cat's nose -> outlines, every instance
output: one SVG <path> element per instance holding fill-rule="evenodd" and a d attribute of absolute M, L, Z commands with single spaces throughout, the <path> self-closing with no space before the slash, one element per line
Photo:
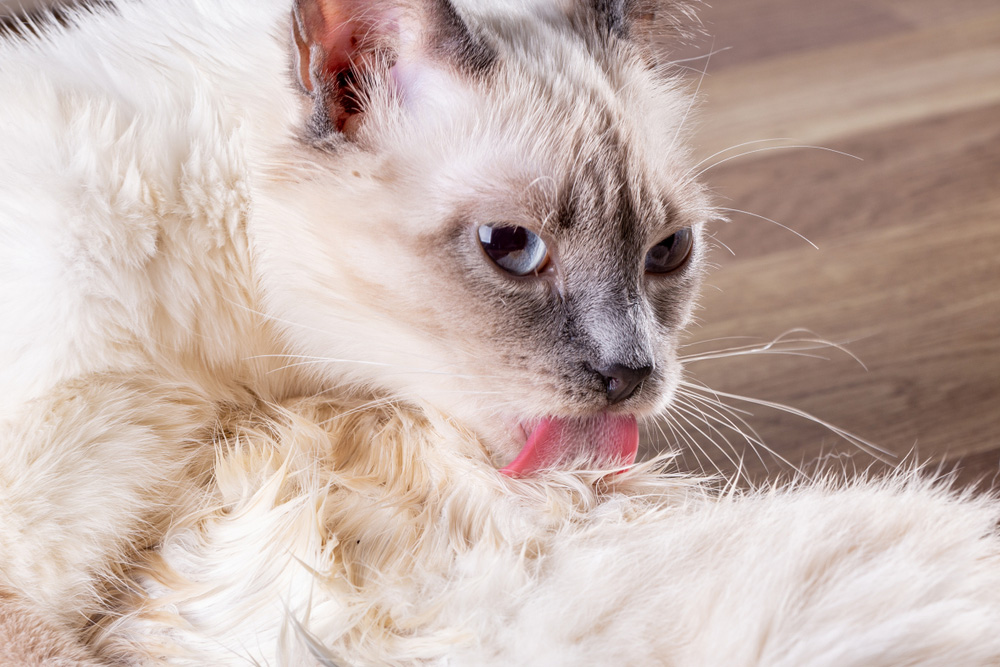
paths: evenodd
<path fill-rule="evenodd" d="M 604 378 L 609 404 L 616 404 L 624 401 L 633 395 L 640 383 L 650 375 L 653 369 L 650 365 L 634 368 L 621 364 L 614 364 L 604 368 L 594 370 Z"/>

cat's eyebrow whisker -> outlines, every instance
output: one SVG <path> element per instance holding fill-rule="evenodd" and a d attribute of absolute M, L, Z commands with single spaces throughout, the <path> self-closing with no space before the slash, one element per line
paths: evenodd
<path fill-rule="evenodd" d="M 717 396 L 758 405 L 797 416 L 822 426 L 880 461 L 887 462 L 886 456 L 889 460 L 897 458 L 895 454 L 864 439 L 800 409 L 772 401 L 764 400 L 707 388 L 682 380 L 680 385 L 693 390 L 708 392 Z"/>
<path fill-rule="evenodd" d="M 679 70 L 686 70 L 695 74 L 700 74 L 701 70 L 696 67 L 689 66 L 689 65 L 670 63 L 664 63 L 656 69 L 661 69 L 665 71 L 670 69 Z M 678 63 L 683 61 L 677 61 Z"/>
<path fill-rule="evenodd" d="M 705 65 L 701 72 L 699 80 L 695 90 L 691 96 L 687 108 L 678 125 L 673 138 L 670 143 L 671 150 L 673 150 L 676 146 L 687 119 L 696 102 L 708 70 L 711 60 L 712 55 L 716 53 L 714 49 L 714 36 L 713 38 L 709 53 L 705 57 Z M 683 179 L 682 180 L 686 179 L 687 173 Z"/>
<path fill-rule="evenodd" d="M 707 53 L 701 55 L 675 60 L 665 62 L 664 65 L 676 65 L 680 63 L 692 62 L 704 59 L 709 59 L 715 55 L 732 49 L 732 46 L 727 46 L 712 50 Z"/>
<path fill-rule="evenodd" d="M 538 184 L 546 181 L 550 182 L 553 188 L 558 189 L 558 184 L 552 176 L 543 174 L 537 177 L 530 182 L 525 186 L 525 191 L 530 190 Z"/>
<path fill-rule="evenodd" d="M 704 158 L 694 165 L 685 173 L 684 178 L 685 178 L 700 167 L 714 158 L 733 150 L 747 146 L 763 143 L 781 141 L 793 141 L 794 139 L 790 137 L 779 137 L 775 138 L 759 139 L 742 142 L 718 151 Z M 740 155 L 748 154 L 744 153 Z"/>
<path fill-rule="evenodd" d="M 797 236 L 813 247 L 813 248 L 819 250 L 818 246 L 805 236 L 799 232 L 783 224 L 765 216 L 747 211 L 739 209 L 720 207 L 719 210 L 730 212 L 743 214 L 770 222 L 788 231 Z"/>
<path fill-rule="evenodd" d="M 828 147 L 815 145 L 785 145 L 783 146 L 774 146 L 758 148 L 750 151 L 746 151 L 720 160 L 699 171 L 693 177 L 687 178 L 696 167 L 691 169 L 684 177 L 688 182 L 697 180 L 708 171 L 717 167 L 727 162 L 757 153 L 770 151 L 792 149 L 810 149 L 833 153 L 864 162 L 863 158 L 856 155 Z"/>
<path fill-rule="evenodd" d="M 733 256 L 735 257 L 736 253 L 725 243 L 718 238 L 716 234 L 712 233 L 709 237 L 711 243 L 715 244 L 724 248 Z"/>

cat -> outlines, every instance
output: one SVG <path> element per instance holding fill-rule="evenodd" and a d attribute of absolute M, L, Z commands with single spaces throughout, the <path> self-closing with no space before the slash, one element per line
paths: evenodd
<path fill-rule="evenodd" d="M 996 664 L 1000 657 L 1000 503 L 954 495 L 908 476 L 838 487 L 825 482 L 744 495 L 634 462 L 638 421 L 668 406 L 681 376 L 676 340 L 691 315 L 706 257 L 704 224 L 716 215 L 704 186 L 692 179 L 686 143 L 692 100 L 652 43 L 685 15 L 684 5 L 600 0 L 139 0 L 62 16 L 63 24 L 21 23 L 0 45 L 0 594 L 0 659 L 7 664 L 589 664 L 752 665 Z"/>
<path fill-rule="evenodd" d="M 593 0 L 375 0 L 142 1 L 68 14 L 65 25 L 25 26 L 0 44 L 0 368 L 0 634 L 64 633 L 67 648 L 86 617 L 101 610 L 103 588 L 138 549 L 157 541 L 171 521 L 196 509 L 215 457 L 210 443 L 224 414 L 259 411 L 301 396 L 351 396 L 425 406 L 475 435 L 472 456 L 514 478 L 576 467 L 625 468 L 635 460 L 639 419 L 662 411 L 680 380 L 677 338 L 690 318 L 705 261 L 704 224 L 715 215 L 704 186 L 691 178 L 686 119 L 693 103 L 651 42 L 688 11 L 680 4 Z"/>

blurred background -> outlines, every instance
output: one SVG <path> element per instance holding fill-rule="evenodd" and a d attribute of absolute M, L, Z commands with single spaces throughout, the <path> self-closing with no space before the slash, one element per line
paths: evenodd
<path fill-rule="evenodd" d="M 701 95 L 696 151 L 703 174 L 731 222 L 714 226 L 713 270 L 687 347 L 689 383 L 669 417 L 649 428 L 646 451 L 680 447 L 680 466 L 762 481 L 824 467 L 852 471 L 916 460 L 942 472 L 956 470 L 960 483 L 990 486 L 1000 478 L 1000 5 L 996 0 L 714 0 L 699 7 L 705 35 L 686 44 L 664 43 Z M 37 9 L 45 0 L 0 0 L 0 10 Z M 871 458 L 868 445 L 837 434 L 839 428 L 887 452 Z"/>
<path fill-rule="evenodd" d="M 715 263 L 686 352 L 692 381 L 725 393 L 783 404 L 812 414 L 893 454 L 886 461 L 919 460 L 944 471 L 957 469 L 961 483 L 992 485 L 1000 470 L 1000 5 L 994 0 L 713 0 L 699 11 L 707 36 L 671 53 L 681 59 L 703 99 L 696 145 L 704 174 L 731 222 L 716 225 Z M 754 481 L 786 474 L 796 467 L 815 472 L 817 458 L 836 468 L 865 469 L 875 461 L 822 425 L 761 405 L 691 388 L 706 400 L 687 399 L 649 440 L 655 446 L 676 442 L 686 445 L 682 465 L 730 473 L 740 467 Z M 775 455 L 735 434 L 716 399 L 753 414 L 741 414 Z M 820 357 L 777 354 L 711 355 L 727 348 L 766 343 L 792 331 L 777 348 Z M 806 350 L 816 338 L 844 344 L 850 355 L 833 348 Z M 670 432 L 684 425 L 691 439 Z M 709 426 L 694 416 L 704 410 Z"/>

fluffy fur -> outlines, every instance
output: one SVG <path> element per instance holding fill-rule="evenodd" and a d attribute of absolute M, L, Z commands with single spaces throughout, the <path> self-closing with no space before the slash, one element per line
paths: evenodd
<path fill-rule="evenodd" d="M 664 23 L 642 2 L 499 0 L 492 2 L 305 0 L 147 0 L 69 17 L 67 26 L 25 27 L 0 43 L 0 536 L 0 648 L 7 663 L 87 662 L 83 638 L 106 660 L 185 663 L 460 664 L 992 664 L 998 660 L 996 503 L 959 498 L 909 478 L 836 489 L 826 485 L 743 496 L 642 469 L 618 476 L 567 468 L 527 480 L 507 480 L 496 471 L 518 451 L 532 418 L 653 414 L 668 402 L 681 376 L 675 345 L 691 310 L 705 256 L 700 228 L 713 215 L 702 186 L 690 179 L 684 139 L 691 102 L 657 65 L 644 37 Z M 552 247 L 552 271 L 517 281 L 493 266 L 477 243 L 476 226 L 495 223 L 531 227 Z M 642 268 L 646 251 L 684 229 L 696 238 L 692 259 L 670 275 L 652 276 Z M 598 368 L 617 365 L 653 369 L 633 394 L 613 402 Z"/>
<path fill-rule="evenodd" d="M 1000 653 L 1000 541 L 996 532 L 1000 503 L 958 495 L 906 473 L 882 481 L 814 482 L 746 494 L 655 471 L 653 463 L 619 476 L 563 472 L 532 480 L 507 480 L 483 465 L 482 445 L 443 418 L 400 409 L 344 406 L 308 399 L 269 415 L 242 416 L 217 438 L 216 484 L 205 507 L 174 528 L 134 575 L 139 582 L 102 629 L 97 642 L 108 655 L 170 658 L 171 664 L 480 665 L 774 665 L 801 666 L 996 665 Z"/>
<path fill-rule="evenodd" d="M 495 465 L 510 460 L 525 440 L 520 421 L 549 415 L 646 414 L 664 405 L 679 377 L 674 345 L 692 306 L 703 247 L 683 271 L 651 281 L 641 271 L 644 251 L 681 227 L 698 231 L 708 214 L 701 186 L 685 179 L 682 119 L 689 104 L 674 84 L 651 68 L 647 52 L 625 36 L 626 8 L 573 2 L 503 2 L 487 5 L 411 2 L 171 0 L 122 4 L 40 27 L 26 26 L 0 43 L 0 245 L 0 467 L 4 472 L 0 548 L 9 562 L 1 582 L 69 625 L 79 625 L 110 558 L 124 545 L 157 538 L 164 505 L 184 505 L 166 492 L 186 480 L 187 443 L 204 435 L 228 407 L 331 392 L 369 391 L 435 406 L 481 435 Z M 499 221 L 546 233 L 560 268 L 534 280 L 515 281 L 491 264 L 478 244 L 476 225 Z M 656 368 L 630 399 L 611 407 L 598 368 L 616 363 Z M 358 71 L 330 73 L 338 56 Z M 335 37 L 344 24 L 354 33 L 350 41 Z"/>

